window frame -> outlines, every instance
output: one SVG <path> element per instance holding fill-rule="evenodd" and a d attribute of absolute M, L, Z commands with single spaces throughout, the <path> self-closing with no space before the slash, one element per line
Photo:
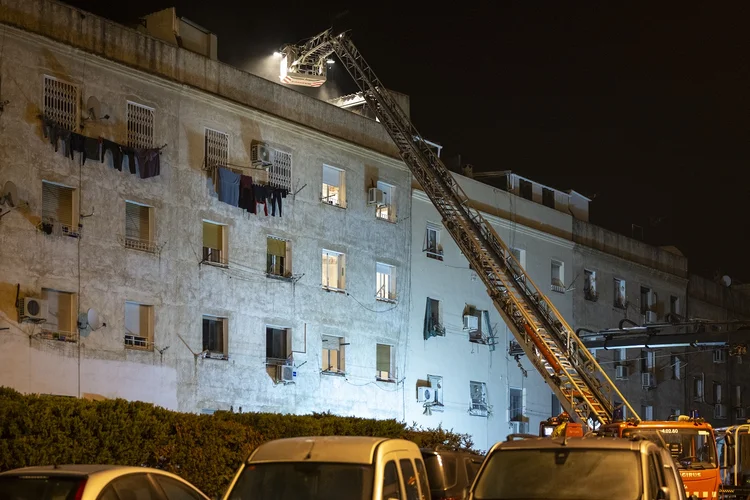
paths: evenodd
<path fill-rule="evenodd" d="M 292 357 L 293 346 L 292 329 L 291 327 L 269 324 L 265 324 L 265 341 L 266 347 L 265 351 L 266 365 L 285 365 Z M 280 353 L 273 353 L 274 347 L 273 345 L 269 350 L 269 335 L 271 331 L 280 332 L 279 335 L 283 335 L 283 341 L 281 347 L 286 354 L 285 358 L 272 356 L 274 354 L 282 354 Z"/>
<path fill-rule="evenodd" d="M 201 263 L 221 267 L 228 267 L 229 260 L 228 247 L 228 233 L 229 226 L 212 220 L 202 219 L 202 239 L 203 257 Z M 206 247 L 206 224 L 218 227 L 218 238 L 220 248 Z M 219 252 L 213 252 L 217 250 Z"/>
<path fill-rule="evenodd" d="M 620 309 L 627 309 L 628 304 L 627 297 L 627 281 L 621 278 L 613 277 L 614 294 L 613 303 L 613 307 Z M 622 301 L 617 300 L 622 296 Z M 621 291 L 625 293 L 620 294 Z"/>
<path fill-rule="evenodd" d="M 488 400 L 487 386 L 486 382 L 470 380 L 470 402 L 469 411 L 470 415 L 488 417 L 490 410 Z M 475 387 L 479 387 L 480 395 L 478 399 L 474 397 Z"/>
<path fill-rule="evenodd" d="M 550 290 L 559 293 L 565 293 L 566 289 L 564 283 L 564 261 L 557 259 L 551 259 L 551 272 L 550 277 L 551 279 Z M 554 274 L 557 268 L 557 276 Z"/>
<path fill-rule="evenodd" d="M 443 250 L 440 242 L 442 229 L 439 225 L 429 222 L 427 222 L 425 230 L 424 251 L 427 257 L 436 260 L 443 261 Z M 430 234 L 431 232 L 435 234 L 435 244 L 434 248 L 430 247 Z"/>
<path fill-rule="evenodd" d="M 149 149 L 154 148 L 156 143 L 155 118 L 155 108 L 130 100 L 126 100 L 126 115 L 127 145 L 132 148 Z M 140 112 L 147 116 L 150 123 L 137 123 L 142 118 L 136 114 Z M 138 126 L 150 129 L 150 138 L 148 134 L 142 130 L 137 130 Z"/>
<path fill-rule="evenodd" d="M 229 359 L 228 350 L 229 318 L 225 316 L 220 316 L 209 314 L 202 314 L 202 343 L 204 358 L 227 360 Z M 210 321 L 221 325 L 221 349 L 211 349 L 210 342 L 210 331 L 208 346 L 206 341 L 205 322 Z"/>
<path fill-rule="evenodd" d="M 395 346 L 391 344 L 378 342 L 376 345 L 376 380 L 378 381 L 391 383 L 396 381 L 395 352 Z M 389 368 L 387 372 L 384 370 L 378 370 L 381 365 L 380 352 L 380 346 L 387 346 L 389 350 L 389 354 L 388 364 Z M 383 376 L 385 372 L 387 376 Z"/>
<path fill-rule="evenodd" d="M 393 303 L 397 302 L 396 266 L 381 262 L 376 262 L 376 300 L 386 302 Z M 381 272 L 381 270 L 386 270 L 389 272 Z"/>
<path fill-rule="evenodd" d="M 124 329 L 125 331 L 123 344 L 126 349 L 150 351 L 154 350 L 155 328 L 155 321 L 154 308 L 153 304 L 147 304 L 142 302 L 131 300 L 125 300 Z M 139 307 L 138 319 L 139 325 L 137 336 L 133 331 L 128 330 L 127 326 L 128 322 L 128 305 L 134 305 Z M 145 318 L 147 332 L 146 336 L 142 335 L 141 328 L 144 325 L 140 324 L 144 319 L 141 315 L 143 310 L 140 308 L 145 308 Z"/>
<path fill-rule="evenodd" d="M 397 214 L 395 208 L 394 196 L 395 186 L 380 180 L 378 180 L 375 187 L 383 192 L 384 204 L 376 207 L 376 219 L 383 220 L 390 222 L 395 222 Z"/>
<path fill-rule="evenodd" d="M 154 240 L 154 227 L 155 211 L 153 206 L 143 203 L 126 199 L 125 202 L 125 222 L 124 245 L 127 248 L 152 253 L 156 252 L 156 246 Z M 128 236 L 128 222 L 130 219 L 128 212 L 130 206 L 137 206 L 141 210 L 145 208 L 147 213 L 145 218 L 147 226 L 146 231 L 146 239 L 140 238 L 135 238 Z M 138 214 L 138 232 L 143 233 L 141 225 L 144 221 L 143 214 Z"/>
<path fill-rule="evenodd" d="M 266 240 L 266 273 L 267 277 L 280 278 L 291 278 L 293 274 L 292 267 L 292 243 L 289 239 L 271 235 L 267 235 Z M 284 253 L 283 260 L 277 266 L 275 263 L 277 257 L 283 257 L 269 252 L 269 243 L 271 240 L 282 241 L 284 245 Z"/>
<path fill-rule="evenodd" d="M 230 137 L 228 133 L 208 127 L 204 127 L 204 165 L 209 168 L 220 166 L 227 166 L 229 159 L 230 141 Z"/>
<path fill-rule="evenodd" d="M 74 292 L 70 292 L 53 288 L 49 288 L 43 287 L 41 291 L 41 297 L 47 304 L 47 316 L 46 320 L 41 326 L 41 336 L 46 339 L 73 342 L 78 342 L 79 336 L 77 321 L 78 313 L 78 294 Z M 64 295 L 69 302 L 68 306 L 67 316 L 61 327 L 60 306 L 60 298 Z M 57 322 L 53 323 L 49 321 L 55 314 L 57 318 Z M 49 307 L 54 304 L 56 307 Z M 67 326 L 68 330 L 63 328 Z"/>
<path fill-rule="evenodd" d="M 55 231 L 54 234 L 60 234 L 75 237 L 79 236 L 79 230 L 80 218 L 78 188 L 64 184 L 43 179 L 42 182 L 42 203 L 40 216 L 42 229 L 44 230 L 44 224 L 50 224 L 50 235 L 54 229 L 59 229 L 59 232 Z M 58 199 L 57 207 L 53 215 L 48 211 L 50 203 L 45 204 L 45 191 L 49 190 L 55 192 Z M 70 203 L 62 202 L 62 206 L 59 197 L 64 194 L 70 196 Z M 62 212 L 69 212 L 62 215 L 66 216 L 64 221 L 60 213 Z M 52 192 L 46 195 L 51 196 Z"/>
<path fill-rule="evenodd" d="M 61 127 L 72 132 L 76 132 L 80 129 L 81 117 L 81 86 L 72 82 L 49 75 L 43 74 L 41 107 L 43 115 L 54 122 Z M 61 109 L 52 109 L 48 102 L 57 99 L 62 102 L 66 100 L 60 98 L 52 93 L 49 88 L 56 85 L 62 87 L 66 86 L 70 87 L 67 91 L 73 91 L 73 102 L 64 102 L 64 105 L 71 106 L 75 108 L 71 114 L 69 110 Z M 48 82 L 55 82 L 57 83 L 48 85 Z M 57 92 L 66 92 L 64 89 Z"/>
<path fill-rule="evenodd" d="M 340 292 L 346 292 L 346 279 L 345 275 L 346 265 L 346 254 L 338 251 L 323 248 L 321 252 L 321 285 L 324 290 Z M 337 273 L 336 286 L 330 286 L 330 277 L 327 276 L 329 263 L 328 265 L 325 260 L 335 256 L 336 258 L 336 265 Z"/>
<path fill-rule="evenodd" d="M 321 372 L 327 374 L 342 375 L 346 375 L 345 350 L 347 344 L 344 337 L 328 334 L 321 334 Z M 331 354 L 336 351 L 336 367 L 331 362 Z M 335 346 L 335 350 L 330 348 L 332 341 Z"/>
<path fill-rule="evenodd" d="M 324 163 L 322 167 L 321 198 L 321 202 L 325 205 L 333 206 L 344 209 L 347 209 L 346 190 L 346 173 L 345 169 L 337 167 Z M 325 182 L 327 170 L 330 170 L 332 175 L 338 175 L 338 186 L 332 184 L 328 184 Z M 335 193 L 330 191 L 335 188 Z M 331 201 L 335 197 L 336 202 Z"/>

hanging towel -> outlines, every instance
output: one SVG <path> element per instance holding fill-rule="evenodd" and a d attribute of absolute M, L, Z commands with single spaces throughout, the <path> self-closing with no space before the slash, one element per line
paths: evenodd
<path fill-rule="evenodd" d="M 239 207 L 240 181 L 241 175 L 223 167 L 218 167 L 218 174 L 219 178 L 218 187 L 218 192 L 219 200 L 236 207 Z"/>
<path fill-rule="evenodd" d="M 239 207 L 244 209 L 251 213 L 255 213 L 255 201 L 253 189 L 253 182 L 252 177 L 248 176 L 242 175 L 240 181 L 240 186 Z"/>

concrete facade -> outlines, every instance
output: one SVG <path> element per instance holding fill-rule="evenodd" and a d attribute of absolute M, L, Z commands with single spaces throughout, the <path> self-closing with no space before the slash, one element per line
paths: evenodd
<path fill-rule="evenodd" d="M 15 2 L 2 0 L 0 11 L 3 32 L 2 99 L 9 101 L 0 120 L 0 180 L 14 182 L 25 204 L 0 220 L 0 327 L 0 384 L 26 392 L 137 399 L 188 412 L 221 409 L 306 413 L 317 411 L 385 418 L 403 418 L 403 354 L 408 314 L 410 237 L 408 223 L 380 220 L 367 202 L 367 189 L 379 180 L 393 186 L 393 203 L 400 219 L 409 220 L 411 177 L 378 123 L 69 7 L 52 1 Z M 86 120 L 87 109 L 78 109 L 83 135 L 127 143 L 127 102 L 153 109 L 153 143 L 162 149 L 160 175 L 146 179 L 112 168 L 112 161 L 67 159 L 44 138 L 38 114 L 42 113 L 45 75 L 78 89 L 78 106 L 95 96 L 108 120 Z M 228 135 L 228 165 L 263 182 L 268 174 L 251 166 L 251 146 L 261 142 L 291 155 L 291 192 L 283 201 L 283 218 L 255 215 L 219 201 L 205 166 L 207 128 Z M 71 227 L 81 232 L 80 238 L 39 231 L 43 208 L 43 180 L 72 189 Z M 279 383 L 274 364 L 268 365 L 267 327 L 290 330 L 289 360 L 297 374 L 293 383 Z M 126 244 L 126 202 L 150 207 L 149 251 L 140 251 Z M 290 279 L 267 278 L 268 235 L 288 241 L 292 263 Z M 322 251 L 344 253 L 345 284 L 342 291 L 322 288 Z M 341 169 L 347 208 L 322 203 L 323 164 Z M 46 297 L 56 317 L 40 323 L 19 322 L 17 299 Z M 223 265 L 218 266 L 201 256 L 205 240 L 204 220 L 223 225 Z M 222 318 L 226 333 L 219 356 L 205 357 L 202 328 L 203 317 Z M 396 295 L 387 303 L 376 300 L 376 262 L 392 266 Z M 340 338 L 344 370 L 323 370 L 323 335 Z M 107 325 L 77 339 L 76 312 L 97 311 Z M 128 302 L 137 306 L 141 345 L 125 345 L 133 327 L 126 324 Z M 387 381 L 378 381 L 377 344 L 391 346 Z"/>

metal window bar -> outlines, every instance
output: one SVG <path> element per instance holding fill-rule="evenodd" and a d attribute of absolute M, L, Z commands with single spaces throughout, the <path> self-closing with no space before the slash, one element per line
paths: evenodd
<path fill-rule="evenodd" d="M 127 112 L 128 146 L 135 148 L 154 148 L 154 109 L 132 102 L 127 102 Z"/>
<path fill-rule="evenodd" d="M 56 330 L 44 329 L 39 334 L 40 338 L 49 340 L 53 340 L 77 343 L 79 335 L 78 332 L 72 332 Z"/>
<path fill-rule="evenodd" d="M 205 155 L 206 167 L 223 166 L 228 165 L 229 138 L 228 134 L 207 128 L 205 135 Z"/>
<path fill-rule="evenodd" d="M 148 338 L 129 334 L 124 335 L 124 345 L 128 347 L 134 348 L 147 349 L 151 349 L 153 345 L 153 342 L 150 342 Z"/>
<path fill-rule="evenodd" d="M 44 76 L 44 82 L 43 111 L 45 116 L 52 120 L 67 130 L 76 131 L 78 127 L 79 117 L 79 89 L 77 85 L 58 80 L 49 76 Z"/>
<path fill-rule="evenodd" d="M 272 161 L 268 171 L 269 185 L 272 187 L 281 188 L 291 190 L 291 176 L 292 158 L 290 153 L 272 149 Z"/>

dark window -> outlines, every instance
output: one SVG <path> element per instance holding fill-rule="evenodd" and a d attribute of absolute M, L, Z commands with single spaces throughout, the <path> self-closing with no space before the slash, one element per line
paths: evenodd
<path fill-rule="evenodd" d="M 543 204 L 544 205 L 551 208 L 555 209 L 555 198 L 553 190 L 547 188 L 543 188 L 542 192 Z"/>
<path fill-rule="evenodd" d="M 430 489 L 427 476 L 424 465 L 422 460 L 418 459 L 416 461 L 416 467 L 419 479 L 420 485 L 421 490 L 422 488 L 422 499 L 428 499 L 431 497 L 430 493 Z"/>
<path fill-rule="evenodd" d="M 157 474 L 153 474 L 152 476 L 163 490 L 168 500 L 204 500 L 203 497 L 190 487 L 184 484 L 179 481 L 167 476 Z"/>
<path fill-rule="evenodd" d="M 32 476 L 0 476 L 0 490 L 2 498 L 15 499 L 37 499 L 42 500 L 62 498 L 73 498 L 78 488 L 82 481 L 82 477 L 50 476 L 45 476 L 42 474 L 36 474 Z"/>
<path fill-rule="evenodd" d="M 290 348 L 289 330 L 280 328 L 266 327 L 266 355 L 267 359 L 276 360 L 281 360 L 285 361 L 291 353 Z"/>
<path fill-rule="evenodd" d="M 521 197 L 529 200 L 533 200 L 533 190 L 532 183 L 526 180 L 520 179 L 519 186 L 520 193 Z"/>
<path fill-rule="evenodd" d="M 224 323 L 223 319 L 219 318 L 203 317 L 203 350 L 216 353 L 224 353 Z"/>
<path fill-rule="evenodd" d="M 457 480 L 457 463 L 455 457 L 444 455 L 439 457 L 435 455 L 424 456 L 429 482 L 432 488 L 441 489 L 447 489 L 455 485 Z"/>
<path fill-rule="evenodd" d="M 407 459 L 402 459 L 400 462 L 401 469 L 406 491 L 407 500 L 420 500 L 416 474 L 413 466 L 411 460 Z"/>
<path fill-rule="evenodd" d="M 477 458 L 467 458 L 465 460 L 466 472 L 469 484 L 471 484 L 475 478 L 482 464 L 482 460 Z"/>
<path fill-rule="evenodd" d="M 116 478 L 110 483 L 120 499 L 137 500 L 161 500 L 161 497 L 154 488 L 146 473 L 136 473 Z"/>
<path fill-rule="evenodd" d="M 385 466 L 383 474 L 383 479 L 382 500 L 396 499 L 401 499 L 400 490 L 400 484 L 398 472 L 395 461 L 390 460 Z"/>

